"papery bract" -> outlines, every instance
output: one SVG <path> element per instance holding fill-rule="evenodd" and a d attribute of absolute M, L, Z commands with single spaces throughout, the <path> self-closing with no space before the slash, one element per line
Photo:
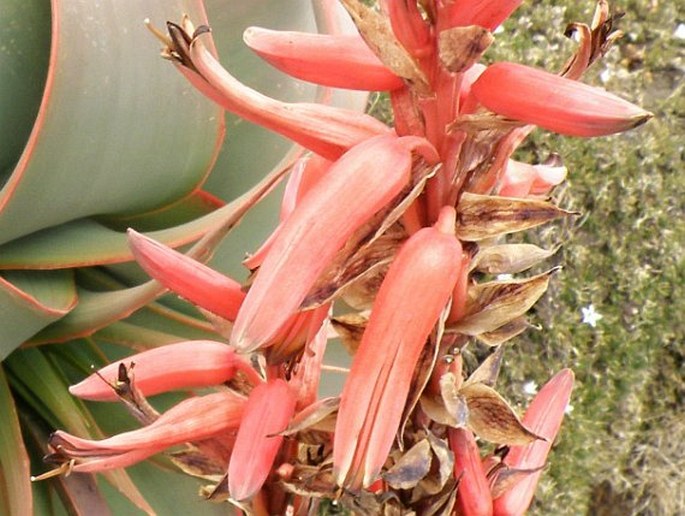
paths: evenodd
<path fill-rule="evenodd" d="M 230 496 L 235 500 L 240 501 L 250 498 L 262 487 L 270 472 L 275 458 L 281 446 L 284 437 L 276 435 L 285 430 L 294 413 L 296 400 L 293 392 L 286 382 L 277 378 L 260 385 L 252 391 L 247 401 L 244 414 L 235 443 L 228 470 L 228 483 Z"/>
<path fill-rule="evenodd" d="M 371 485 L 376 479 L 387 457 L 398 429 L 416 363 L 428 337 L 448 301 L 462 265 L 462 248 L 454 233 L 454 209 L 445 207 L 436 227 L 421 229 L 405 243 L 392 263 L 378 293 L 372 309 L 371 317 L 353 361 L 351 371 L 343 389 L 335 433 L 333 460 L 335 480 L 338 484 L 353 490 Z"/>
<path fill-rule="evenodd" d="M 225 343 L 210 341 L 187 341 L 165 345 L 139 353 L 108 365 L 79 383 L 68 388 L 71 394 L 80 398 L 95 401 L 117 401 L 116 387 L 120 365 L 131 366 L 135 387 L 142 395 L 149 396 L 173 390 L 207 387 L 221 384 L 231 379 L 237 371 L 242 371 L 252 383 L 260 382 L 260 378 L 256 372 Z"/>
<path fill-rule="evenodd" d="M 433 161 L 437 156 L 431 154 L 432 147 L 423 139 L 410 137 L 379 136 L 368 140 L 354 147 L 332 166 L 328 172 L 312 189 L 283 224 L 266 257 L 238 315 L 230 341 L 240 352 L 249 352 L 267 343 L 297 309 L 316 280 L 354 231 L 394 198 L 409 182 L 413 159 L 412 149 L 418 147 Z"/>

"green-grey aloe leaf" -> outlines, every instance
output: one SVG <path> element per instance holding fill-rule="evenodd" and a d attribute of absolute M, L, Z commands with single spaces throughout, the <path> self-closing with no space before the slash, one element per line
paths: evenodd
<path fill-rule="evenodd" d="M 23 441 L 17 411 L 2 367 L 0 364 L 0 491 L 5 495 L 0 497 L 0 514 L 33 514 L 30 475 L 30 463 Z"/>
<path fill-rule="evenodd" d="M 0 360 L 4 359 L 16 346 L 41 329 L 67 314 L 77 303 L 76 289 L 72 271 L 6 271 L 0 277 L 0 330 L 2 334 L 0 341 Z"/>
<path fill-rule="evenodd" d="M 206 178 L 223 136 L 223 123 L 220 111 L 197 95 L 174 70 L 159 59 L 157 45 L 141 22 L 147 17 L 164 20 L 185 11 L 197 19 L 202 19 L 202 2 L 190 0 L 142 2 L 132 0 L 104 3 L 87 0 L 52 1 L 52 34 L 48 75 L 39 112 L 19 162 L 0 192 L 0 242 L 5 242 L 43 228 L 91 215 L 136 213 L 159 207 L 187 195 Z"/>
<path fill-rule="evenodd" d="M 0 75 L 0 131 L 3 140 L 0 146 L 0 186 L 4 183 L 17 161 L 32 128 L 40 103 L 47 73 L 50 42 L 50 3 L 43 0 L 4 0 L 1 7 L 2 19 L 0 26 Z"/>

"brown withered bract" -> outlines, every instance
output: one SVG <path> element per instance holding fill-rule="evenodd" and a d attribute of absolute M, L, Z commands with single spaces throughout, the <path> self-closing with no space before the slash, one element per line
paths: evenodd
<path fill-rule="evenodd" d="M 461 72 L 469 68 L 480 59 L 485 50 L 491 45 L 494 39 L 490 31 L 481 27 L 472 25 L 467 27 L 454 27 L 440 32 L 438 36 L 438 51 L 441 62 L 446 69 L 454 73 Z"/>
<path fill-rule="evenodd" d="M 463 193 L 457 207 L 457 234 L 460 239 L 468 241 L 479 241 L 533 228 L 540 225 L 558 218 L 578 215 L 578 213 L 564 210 L 547 201 L 532 199 L 508 198 L 504 197 Z"/>

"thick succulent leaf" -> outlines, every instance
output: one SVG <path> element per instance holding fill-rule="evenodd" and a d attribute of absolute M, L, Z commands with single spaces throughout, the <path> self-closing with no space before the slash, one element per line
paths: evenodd
<path fill-rule="evenodd" d="M 185 196 L 203 181 L 213 161 L 223 134 L 223 124 L 219 111 L 191 91 L 191 87 L 158 57 L 155 43 L 141 22 L 145 18 L 164 20 L 184 10 L 198 19 L 204 18 L 199 0 L 142 2 L 130 1 L 101 4 L 83 0 L 52 3 L 52 36 L 48 76 L 42 101 L 33 129 L 19 162 L 0 193 L 0 242 L 5 242 L 43 228 L 90 215 L 135 213 L 155 208 Z"/>
<path fill-rule="evenodd" d="M 47 73 L 50 42 L 50 3 L 42 0 L 3 0 L 2 5 L 2 23 L 0 27 L 0 47 L 3 51 L 0 63 L 0 133 L 3 137 L 3 143 L 0 147 L 0 186 L 4 183 L 8 175 L 16 163 L 32 128 L 40 103 Z"/>
<path fill-rule="evenodd" d="M 22 437 L 18 416 L 15 406 L 2 366 L 0 366 L 0 491 L 5 495 L 0 497 L 0 514 L 33 514 L 33 508 L 30 477 L 30 463 Z"/>
<path fill-rule="evenodd" d="M 68 313 L 75 305 L 77 301 L 75 287 L 72 273 L 68 271 L 52 271 L 45 273 L 26 271 L 8 271 L 0 276 L 0 327 L 2 334 L 0 341 L 0 360 L 4 359 L 15 347 L 39 330 Z"/>
<path fill-rule="evenodd" d="M 164 292 L 164 288 L 155 281 L 150 281 L 134 287 L 106 292 L 93 292 L 82 290 L 79 294 L 79 305 L 64 317 L 32 339 L 34 343 L 69 340 L 91 334 L 98 329 L 128 316 L 133 312 L 151 302 Z M 215 224 L 211 231 L 205 234 L 203 238 L 187 253 L 197 259 L 207 259 L 223 236 L 235 226 L 249 208 L 265 195 L 282 176 L 286 169 L 282 168 L 275 170 L 244 195 L 219 210 L 221 217 L 215 216 Z"/>

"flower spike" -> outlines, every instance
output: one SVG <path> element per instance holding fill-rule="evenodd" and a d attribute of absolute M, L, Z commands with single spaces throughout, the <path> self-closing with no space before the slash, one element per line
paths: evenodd
<path fill-rule="evenodd" d="M 134 364 L 135 386 L 142 395 L 149 396 L 173 390 L 207 387 L 221 384 L 231 379 L 240 370 L 252 384 L 262 381 L 256 371 L 240 357 L 227 344 L 211 341 L 187 341 L 166 345 L 145 351 L 108 365 L 79 383 L 68 388 L 71 394 L 80 398 L 95 401 L 118 401 L 117 393 L 118 373 L 120 365 Z"/>
<path fill-rule="evenodd" d="M 409 182 L 413 159 L 412 150 L 416 148 L 426 155 L 429 161 L 435 159 L 431 146 L 422 138 L 408 137 L 399 138 L 389 135 L 372 138 L 356 146 L 335 163 L 324 177 L 315 184 L 279 230 L 238 315 L 231 338 L 231 344 L 239 351 L 245 353 L 255 350 L 272 339 L 290 316 L 295 313 L 317 279 L 354 231 L 392 200 Z"/>
<path fill-rule="evenodd" d="M 372 91 L 392 90 L 403 87 L 403 81 L 385 66 L 358 35 L 335 35 L 315 34 L 287 31 L 275 31 L 257 27 L 249 27 L 243 34 L 243 41 L 263 59 L 280 70 L 296 78 L 322 85 L 339 88 Z"/>
<path fill-rule="evenodd" d="M 398 429 L 417 361 L 427 339 L 449 299 L 462 266 L 462 248 L 454 233 L 454 208 L 445 207 L 435 227 L 421 229 L 405 243 L 392 263 L 378 293 L 369 322 L 354 358 L 350 374 L 343 389 L 335 432 L 333 458 L 335 480 L 340 485 L 353 490 L 369 486 L 376 480 L 387 457 Z"/>
<path fill-rule="evenodd" d="M 604 90 L 533 68 L 513 63 L 502 62 L 490 66 L 480 76 L 473 85 L 472 90 L 477 99 L 488 109 L 500 115 L 527 123 L 537 125 L 551 131 L 566 135 L 587 137 L 607 135 L 628 130 L 644 123 L 651 118 L 652 114 Z"/>

